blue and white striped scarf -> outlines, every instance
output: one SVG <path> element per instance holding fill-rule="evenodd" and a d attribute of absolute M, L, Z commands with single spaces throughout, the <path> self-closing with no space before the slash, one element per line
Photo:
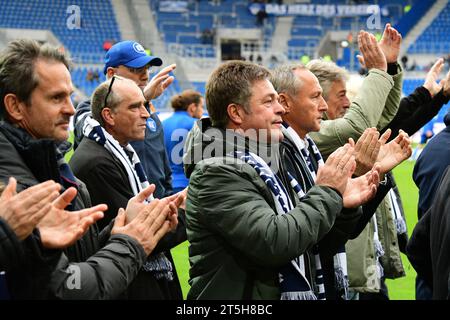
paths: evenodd
<path fill-rule="evenodd" d="M 90 115 L 87 116 L 83 126 L 83 135 L 89 139 L 94 141 L 105 148 L 117 158 L 118 158 L 126 170 L 133 193 L 135 196 L 141 191 L 149 186 L 146 175 L 141 164 L 138 156 L 131 145 L 129 143 L 123 148 L 116 139 L 110 134 L 94 119 Z M 171 263 L 163 253 L 161 253 L 154 255 L 150 255 L 143 267 L 145 271 L 153 273 L 157 279 L 165 278 L 171 282 L 173 279 L 173 268 Z M 152 194 L 146 201 L 150 202 L 154 199 Z M 131 156 L 127 156 L 127 151 Z"/>
<path fill-rule="evenodd" d="M 134 195 L 136 195 L 141 191 L 149 186 L 145 173 L 138 157 L 132 146 L 128 144 L 123 148 L 116 139 L 110 134 L 94 119 L 90 116 L 87 116 L 83 126 L 83 132 L 84 136 L 104 147 L 118 159 L 126 170 L 129 181 Z M 132 155 L 131 160 L 125 151 Z M 149 202 L 154 198 L 151 196 L 148 200 Z"/>
<path fill-rule="evenodd" d="M 315 183 L 317 173 L 310 159 L 310 152 L 307 150 L 310 145 L 313 151 L 313 155 L 319 167 L 325 164 L 318 148 L 312 139 L 307 135 L 305 136 L 305 140 L 301 139 L 295 131 L 284 121 L 282 130 L 285 138 L 290 140 L 294 144 L 302 158 L 307 165 L 309 173 L 313 182 Z M 337 292 L 344 300 L 348 300 L 348 290 L 349 284 L 348 280 L 347 263 L 345 249 L 345 245 L 339 246 L 338 252 L 334 255 L 333 260 L 335 275 L 335 285 Z M 318 253 L 317 247 L 313 251 L 316 255 L 315 260 L 320 264 L 315 268 L 321 270 L 320 259 L 316 253 Z M 317 279 L 317 272 L 316 275 L 316 281 L 319 285 L 319 296 L 323 296 L 320 290 L 320 283 L 324 283 L 322 279 Z M 321 271 L 318 276 L 322 275 Z"/>
<path fill-rule="evenodd" d="M 303 255 L 291 260 L 291 263 L 286 265 L 279 270 L 280 289 L 281 295 L 281 300 L 315 300 L 317 299 L 305 274 L 305 261 Z M 267 163 L 261 158 L 255 154 L 247 152 L 238 151 L 233 154 L 237 158 L 253 167 L 270 190 L 274 200 L 277 214 L 286 214 L 294 208 L 294 206 L 284 186 L 274 174 Z"/>

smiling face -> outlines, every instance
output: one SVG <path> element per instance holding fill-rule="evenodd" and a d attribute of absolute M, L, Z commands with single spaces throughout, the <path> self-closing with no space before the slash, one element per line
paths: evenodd
<path fill-rule="evenodd" d="M 253 131 L 248 129 L 256 129 L 256 139 L 258 140 L 266 138 L 267 142 L 274 141 L 280 141 L 283 139 L 283 135 L 281 131 L 282 118 L 281 117 L 284 112 L 284 108 L 279 102 L 277 93 L 268 79 L 253 82 L 251 90 L 252 94 L 248 102 L 250 111 L 250 113 L 242 112 L 242 123 L 239 128 L 251 133 Z"/>
<path fill-rule="evenodd" d="M 294 75 L 299 79 L 301 86 L 297 91 L 297 95 L 291 96 L 285 93 L 282 93 L 286 109 L 286 113 L 283 118 L 297 133 L 301 138 L 305 137 L 307 133 L 312 132 L 319 131 L 322 118 L 324 112 L 327 111 L 327 105 L 322 96 L 322 89 L 316 77 L 308 69 L 298 69 L 293 71 Z"/>
<path fill-rule="evenodd" d="M 125 79 L 119 79 L 114 82 L 112 88 L 114 94 L 120 97 L 120 102 L 114 109 L 106 108 L 102 110 L 106 130 L 122 145 L 127 145 L 130 141 L 143 140 L 145 136 L 146 120 L 150 115 L 144 105 L 145 100 L 142 92 L 136 84 L 129 80 Z"/>
<path fill-rule="evenodd" d="M 343 117 L 350 106 L 350 101 L 347 96 L 347 93 L 345 81 L 340 79 L 333 82 L 329 90 L 326 102 L 327 102 L 328 106 L 327 116 L 331 120 Z"/>
<path fill-rule="evenodd" d="M 21 114 L 21 119 L 17 119 L 17 124 L 26 130 L 29 134 L 38 139 L 43 138 L 53 139 L 59 141 L 67 140 L 69 136 L 69 122 L 71 117 L 75 111 L 70 98 L 73 89 L 69 71 L 63 63 L 38 59 L 35 63 L 35 75 L 38 80 L 38 86 L 32 91 L 29 106 L 24 102 L 20 102 Z"/>

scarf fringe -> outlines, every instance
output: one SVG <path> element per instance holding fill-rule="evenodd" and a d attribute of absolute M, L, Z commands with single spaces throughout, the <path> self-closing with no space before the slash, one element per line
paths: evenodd
<path fill-rule="evenodd" d="M 374 243 L 376 256 L 378 258 L 382 256 L 384 256 L 385 253 L 381 243 L 378 239 L 374 239 Z"/>
<path fill-rule="evenodd" d="M 383 268 L 381 264 L 380 259 L 385 253 L 382 246 L 380 241 L 378 239 L 374 239 L 375 250 L 376 258 L 376 266 L 378 277 L 381 278 L 384 274 Z"/>
<path fill-rule="evenodd" d="M 407 230 L 405 222 L 403 219 L 396 219 L 395 221 L 397 233 L 399 234 L 403 234 L 407 232 Z"/>
<path fill-rule="evenodd" d="M 338 291 L 346 291 L 349 286 L 347 274 L 346 276 L 342 268 L 335 268 L 335 273 L 336 287 Z"/>
<path fill-rule="evenodd" d="M 378 277 L 380 280 L 383 277 L 384 273 L 383 267 L 382 266 L 379 260 L 377 258 L 376 265 L 376 269 Z"/>
<path fill-rule="evenodd" d="M 164 254 L 165 253 L 160 253 L 154 257 L 150 256 L 144 264 L 142 269 L 148 272 L 153 273 L 156 279 L 161 279 L 163 278 L 172 282 L 173 278 L 173 269 L 172 265 L 170 261 Z"/>
<path fill-rule="evenodd" d="M 335 286 L 338 294 L 340 295 L 342 299 L 347 300 L 348 300 L 348 295 L 349 281 L 347 276 L 344 272 L 342 268 L 335 268 Z"/>
<path fill-rule="evenodd" d="M 280 301 L 281 300 L 317 300 L 317 298 L 315 294 L 310 290 L 311 291 L 307 291 L 287 292 L 283 292 L 281 295 Z"/>

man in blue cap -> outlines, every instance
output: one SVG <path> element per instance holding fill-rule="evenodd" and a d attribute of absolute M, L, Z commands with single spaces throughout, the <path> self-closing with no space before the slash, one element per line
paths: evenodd
<path fill-rule="evenodd" d="M 160 96 L 165 89 L 174 81 L 174 77 L 168 74 L 176 68 L 175 64 L 170 65 L 159 72 L 149 81 L 149 69 L 153 66 L 162 66 L 162 60 L 158 57 L 148 55 L 142 45 L 134 41 L 124 41 L 116 43 L 106 54 L 105 59 L 104 73 L 109 80 L 114 74 L 132 80 L 143 90 L 150 116 L 147 121 L 147 126 L 144 141 L 137 141 L 131 143 L 143 164 L 148 180 L 156 185 L 155 198 L 162 198 L 172 194 L 172 175 L 167 154 L 165 150 L 163 128 L 160 120 L 156 113 L 154 108 L 150 101 Z M 91 108 L 91 102 L 89 100 L 81 102 L 77 107 L 74 119 L 74 148 L 75 150 L 83 137 L 83 126 L 86 116 L 90 114 Z"/>
<path fill-rule="evenodd" d="M 137 154 L 143 167 L 149 183 L 155 184 L 156 188 L 153 194 L 155 198 L 163 198 L 172 195 L 172 174 L 164 142 L 164 136 L 162 124 L 156 113 L 151 101 L 161 95 L 166 88 L 174 81 L 174 77 L 169 75 L 176 67 L 175 63 L 164 68 L 149 81 L 149 67 L 162 65 L 162 60 L 158 57 L 148 55 L 142 45 L 134 41 L 123 41 L 115 44 L 106 54 L 105 59 L 104 73 L 109 80 L 114 76 L 120 76 L 134 81 L 144 93 L 145 105 L 150 115 L 146 122 L 145 137 L 143 141 L 134 141 L 130 143 Z M 152 264 L 155 269 L 151 271 L 157 278 L 158 287 L 152 286 L 155 299 L 182 299 L 181 289 L 171 254 L 169 250 L 187 239 L 184 220 L 184 214 L 180 208 L 178 226 L 175 232 L 169 234 L 161 240 L 155 252 L 163 252 L 170 262 L 169 269 L 173 269 L 173 279 L 169 281 L 157 277 L 160 266 L 156 264 Z M 74 148 L 76 148 L 83 138 L 83 129 L 86 118 L 91 115 L 91 101 L 88 100 L 78 104 L 74 118 Z M 139 296 L 139 279 L 131 284 L 135 289 L 136 296 Z"/>

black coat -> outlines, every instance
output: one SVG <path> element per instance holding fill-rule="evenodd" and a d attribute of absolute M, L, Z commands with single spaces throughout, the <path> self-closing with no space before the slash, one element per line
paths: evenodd
<path fill-rule="evenodd" d="M 425 147 L 416 162 L 413 173 L 413 179 L 419 190 L 418 216 L 419 220 L 430 207 L 435 196 L 440 182 L 443 176 L 444 171 L 450 163 L 450 111 L 446 116 L 444 121 L 447 127 L 430 140 Z"/>
<path fill-rule="evenodd" d="M 389 127 L 392 131 L 389 141 L 393 139 L 397 136 L 400 129 L 404 130 L 408 135 L 412 135 L 422 128 L 426 124 L 435 116 L 436 116 L 441 108 L 449 101 L 449 97 L 444 96 L 442 89 L 441 91 L 433 97 L 432 97 L 427 89 L 422 86 L 418 86 L 409 96 L 402 98 L 397 113 L 390 123 L 380 132 L 384 133 Z"/>
<path fill-rule="evenodd" d="M 38 265 L 33 265 L 34 258 L 27 257 L 29 264 L 21 263 L 19 268 L 15 268 L 6 274 L 9 289 L 13 298 L 29 298 L 37 299 L 50 297 L 64 299 L 112 299 L 120 297 L 134 278 L 146 259 L 146 255 L 141 245 L 129 236 L 123 235 L 117 235 L 111 236 L 107 227 L 100 235 L 96 227 L 91 227 L 84 236 L 73 245 L 65 250 L 53 265 L 44 262 Z M 45 139 L 32 139 L 24 130 L 16 128 L 7 123 L 2 122 L 0 126 L 0 179 L 6 180 L 9 176 L 14 176 L 17 180 L 19 189 L 23 189 L 47 180 L 52 179 L 59 182 L 60 178 L 55 154 L 56 146 L 54 141 Z M 78 210 L 90 206 L 89 195 L 84 185 L 79 181 L 78 194 L 72 203 L 73 210 Z M 36 283 L 43 274 L 41 267 L 51 273 L 49 281 L 44 281 L 47 291 L 41 289 L 38 293 L 30 291 L 31 285 L 22 279 Z M 81 286 L 79 290 L 74 290 L 69 284 L 75 276 L 79 277 Z M 47 255 L 42 249 L 40 241 L 35 241 L 30 244 L 24 244 L 33 252 L 39 252 L 31 246 L 38 246 L 40 251 Z M 32 265 L 31 272 L 26 265 Z M 73 276 L 68 270 L 74 272 Z"/>
<path fill-rule="evenodd" d="M 40 236 L 38 230 L 34 230 L 32 234 L 24 241 L 20 241 L 15 234 L 6 221 L 0 218 L 0 270 L 8 272 L 13 272 L 17 269 L 27 270 L 38 276 L 33 279 L 31 276 L 25 276 L 19 281 L 29 289 L 25 292 L 19 292 L 15 290 L 19 285 L 12 288 L 11 296 L 15 298 L 32 298 L 37 295 L 45 295 L 48 284 L 50 280 L 50 276 L 56 265 L 61 254 L 61 250 L 47 250 L 40 245 Z M 32 270 L 34 269 L 39 269 L 39 273 Z"/>
<path fill-rule="evenodd" d="M 172 173 L 164 141 L 164 136 L 163 127 L 157 113 L 151 113 L 148 103 L 146 105 L 147 111 L 151 114 L 147 120 L 147 124 L 145 132 L 145 139 L 142 141 L 134 141 L 130 143 L 138 155 L 148 179 L 156 186 L 155 195 L 156 198 L 162 198 L 172 194 Z M 73 119 L 74 123 L 74 149 L 76 150 L 83 138 L 83 134 L 82 130 L 86 117 L 91 114 L 91 106 L 90 99 L 82 102 L 78 105 Z"/>
<path fill-rule="evenodd" d="M 0 270 L 9 270 L 15 267 L 21 263 L 25 258 L 25 256 L 21 241 L 17 237 L 6 221 L 0 217 Z"/>
<path fill-rule="evenodd" d="M 32 234 L 24 240 L 20 241 L 14 232 L 4 220 L 0 218 L 0 270 L 6 271 L 8 284 L 9 296 L 13 299 L 36 299 L 48 297 L 49 291 L 49 284 L 51 280 L 51 275 L 55 268 L 61 256 L 61 250 L 49 250 L 42 247 L 38 230 L 34 230 Z"/>
<path fill-rule="evenodd" d="M 73 155 L 69 163 L 75 175 L 85 182 L 91 196 L 93 204 L 107 203 L 108 209 L 105 215 L 106 223 L 98 225 L 101 228 L 105 227 L 117 214 L 119 208 L 125 208 L 129 199 L 134 196 L 126 171 L 119 159 L 102 146 L 89 139 L 83 139 Z M 174 281 L 157 280 L 148 272 L 139 272 L 138 280 L 134 281 L 131 287 L 128 291 L 128 298 L 145 299 L 182 299 L 181 288 L 175 270 L 174 270 Z M 152 255 L 163 252 L 167 258 L 171 261 L 173 269 L 176 269 L 169 250 L 187 239 L 184 218 L 184 212 L 180 212 L 179 217 L 179 223 L 176 232 L 167 234 L 158 244 L 152 253 Z M 146 283 L 146 287 L 142 283 Z"/>
<path fill-rule="evenodd" d="M 415 227 L 407 246 L 407 256 L 419 276 L 421 276 L 433 290 L 433 299 L 450 299 L 450 217 L 450 165 L 445 172 L 444 177 L 439 187 L 434 201 L 431 207 L 419 221 Z"/>

